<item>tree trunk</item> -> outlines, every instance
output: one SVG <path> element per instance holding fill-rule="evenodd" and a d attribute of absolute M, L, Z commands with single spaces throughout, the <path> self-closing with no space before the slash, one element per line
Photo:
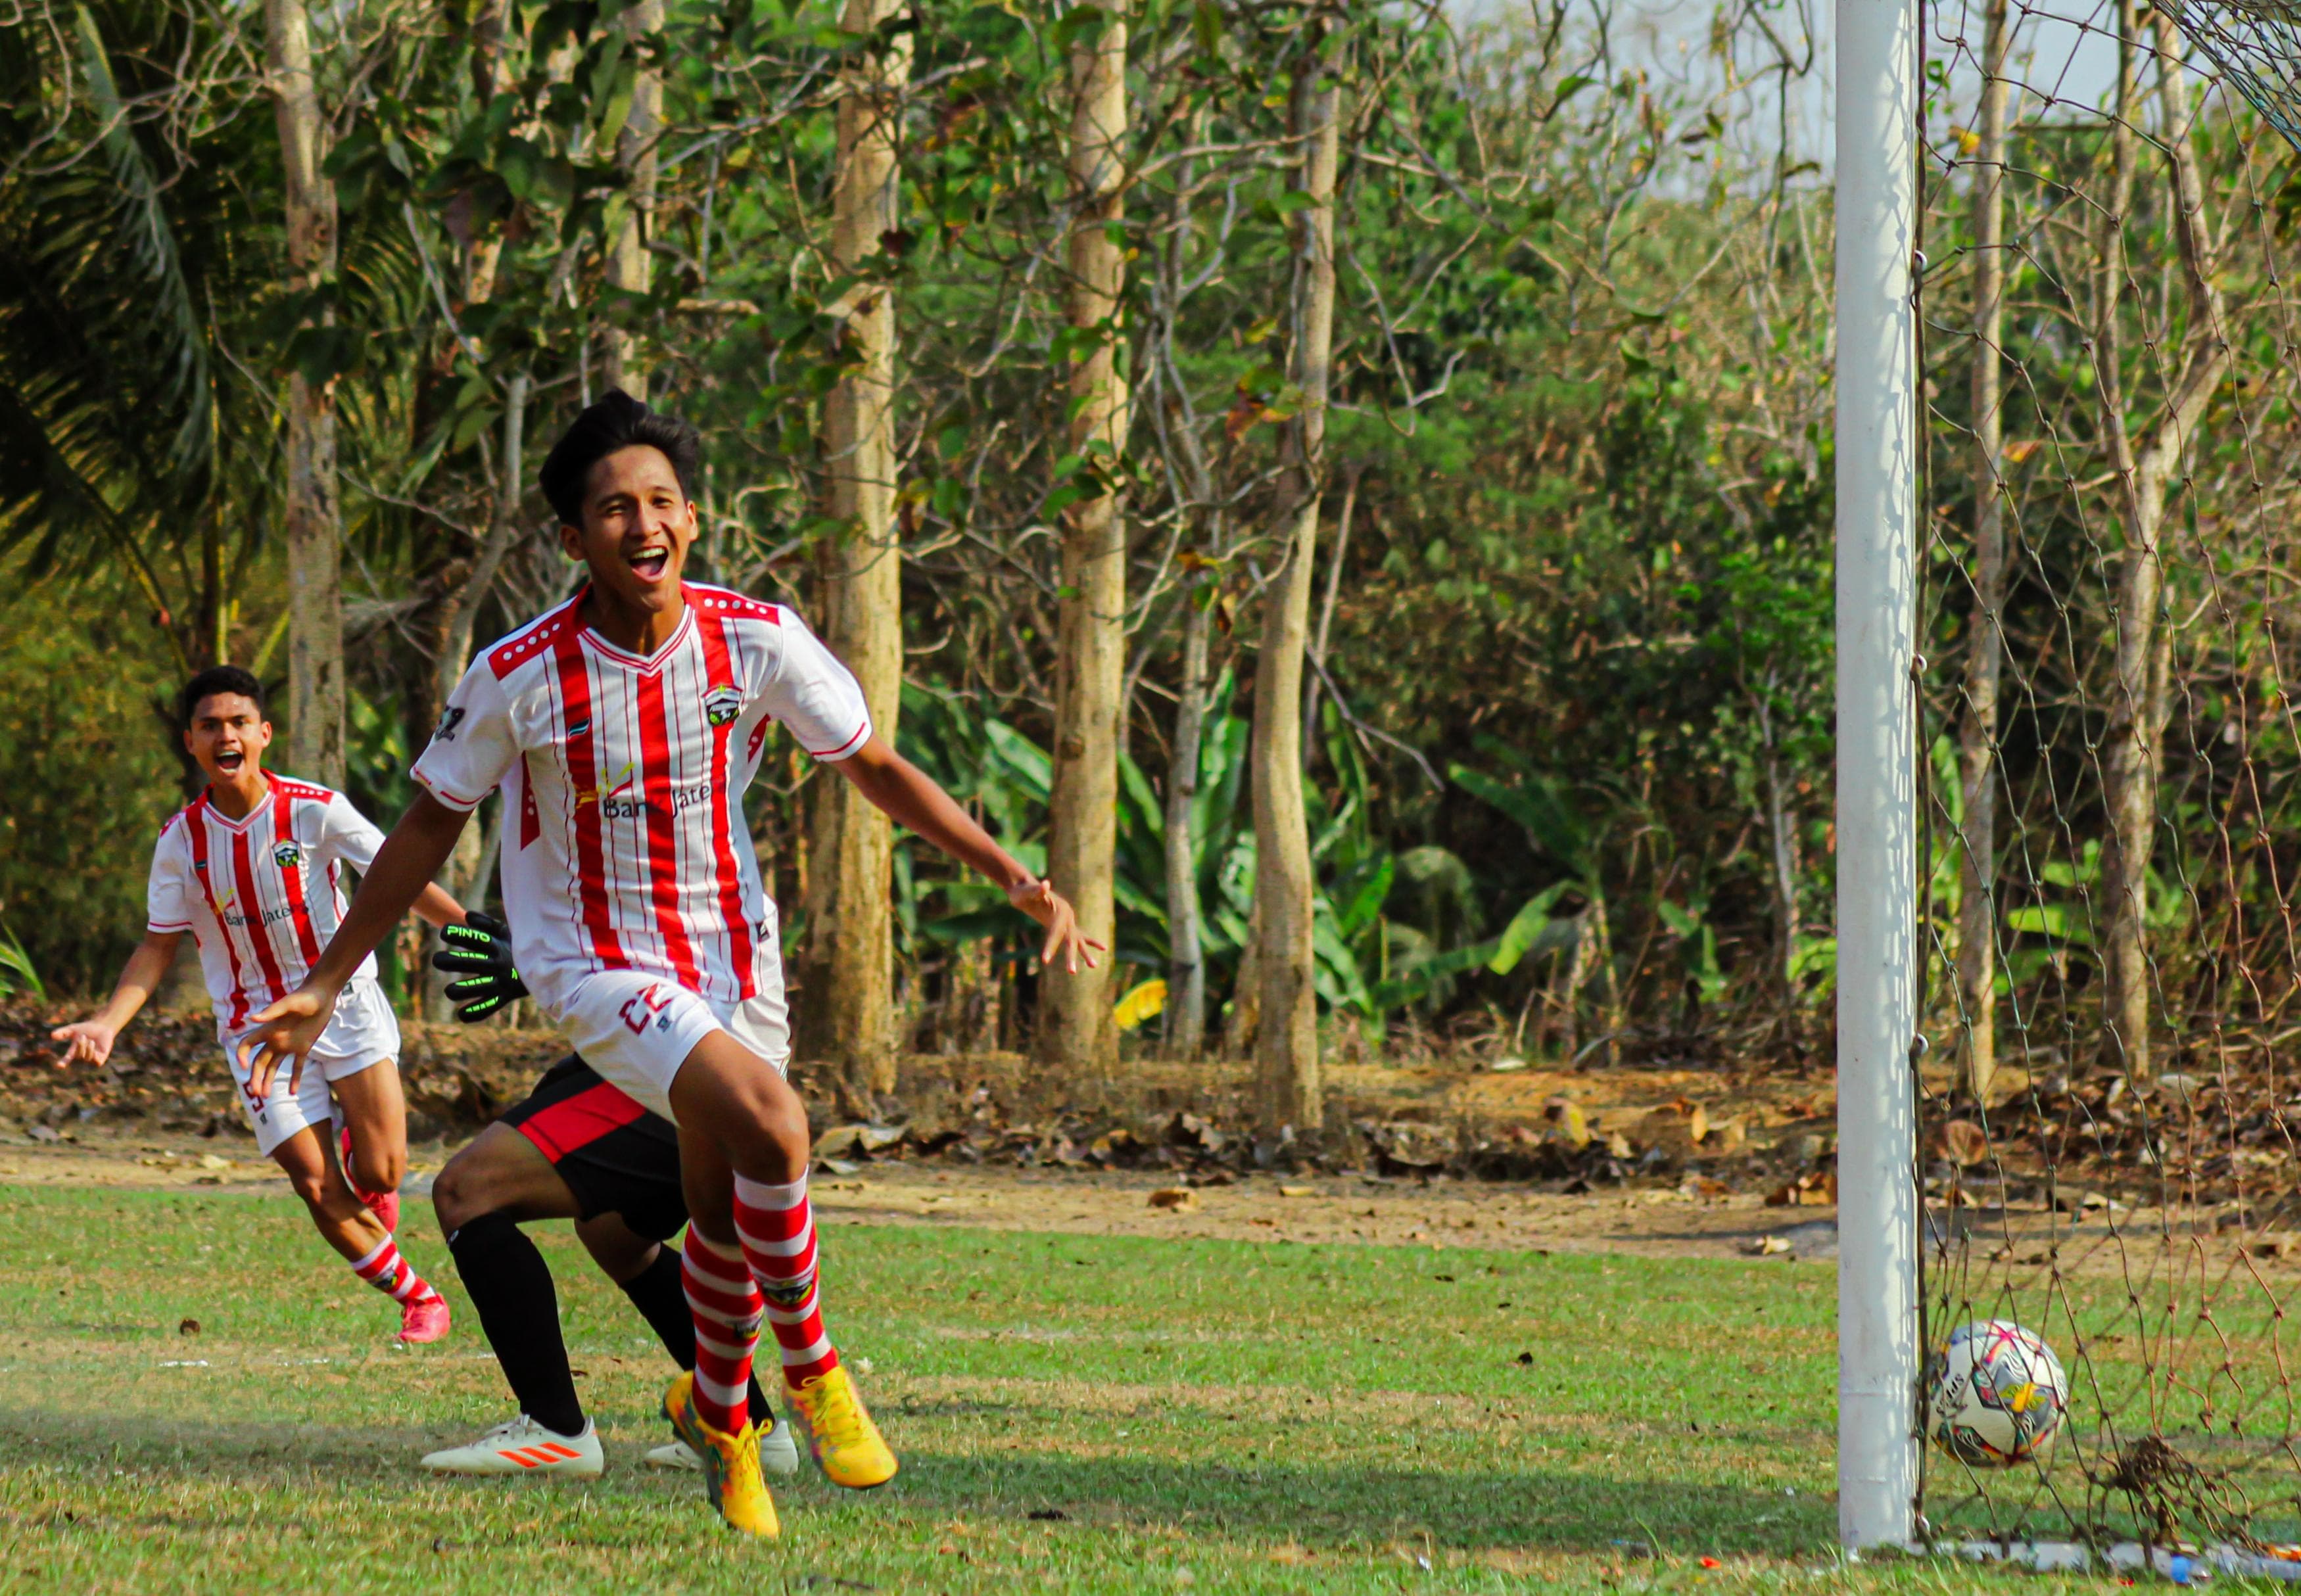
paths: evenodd
<path fill-rule="evenodd" d="M 2115 675 L 2103 765 L 2107 825 L 2101 882 L 2110 914 L 2104 956 L 2104 1060 L 2137 1081 L 2153 1080 L 2146 886 L 2157 819 L 2157 781 L 2170 674 L 2170 639 L 2161 634 L 2163 566 L 2161 539 L 2169 491 L 2184 472 L 2187 446 L 2230 364 L 2230 352 L 2195 147 L 2195 128 L 2176 29 L 2163 15 L 2156 18 L 2161 137 L 2170 166 L 2176 238 L 2190 311 L 2175 377 L 2162 413 L 2138 450 L 2129 438 L 2117 385 L 2107 384 L 2105 415 L 2112 457 L 2125 493 L 2125 546 L 2117 583 Z M 2100 312 L 2105 330 L 2115 328 L 2123 275 L 2121 258 L 2113 260 Z M 2121 68 L 2120 106 L 2130 104 L 2133 73 Z M 2113 367 L 2120 343 L 2100 338 Z M 2111 215 L 2112 227 L 2131 209 L 2122 202 Z M 2118 158 L 2129 171 L 2129 135 Z M 2154 343 L 2146 347 L 2152 363 L 2163 357 Z"/>
<path fill-rule="evenodd" d="M 1261 943 L 1261 909 L 1259 902 L 1251 912 L 1248 938 L 1234 971 L 1232 1000 L 1224 1024 L 1223 1057 L 1241 1060 L 1257 1053 L 1261 1021 L 1262 986 L 1259 972 L 1258 952 Z"/>
<path fill-rule="evenodd" d="M 1782 990 L 1783 1017 L 1786 1026 L 1795 1019 L 1796 1001 L 1795 956 L 1802 930 L 1797 896 L 1800 873 L 1795 817 L 1788 784 L 1782 772 L 1780 758 L 1772 745 L 1770 713 L 1761 702 L 1758 715 L 1766 743 L 1764 778 L 1766 790 L 1765 818 L 1770 848 L 1778 943 L 1777 955 Z"/>
<path fill-rule="evenodd" d="M 1125 664 L 1125 533 L 1120 484 L 1129 411 L 1128 377 L 1119 363 L 1125 247 L 1113 236 L 1121 216 L 1124 150 L 1128 127 L 1126 0 L 1089 0 L 1101 13 L 1102 28 L 1071 46 L 1069 176 L 1075 212 L 1068 239 L 1067 322 L 1075 337 L 1090 340 L 1071 355 L 1069 452 L 1085 458 L 1077 480 L 1090 490 L 1067 510 L 1062 544 L 1049 875 L 1075 907 L 1084 935 L 1115 948 L 1113 882 L 1118 795 L 1117 739 Z M 1050 969 L 1042 978 L 1036 1050 L 1041 1061 L 1103 1074 L 1117 1064 L 1112 987 L 1117 961 L 1105 954 L 1095 967 L 1070 974 Z"/>
<path fill-rule="evenodd" d="M 1313 876 L 1302 786 L 1301 683 L 1323 480 L 1325 419 L 1335 293 L 1333 203 L 1338 156 L 1338 91 L 1329 58 L 1332 21 L 1321 13 L 1305 24 L 1312 31 L 1290 87 L 1290 126 L 1300 156 L 1290 184 L 1309 202 L 1294 213 L 1288 377 L 1301 396 L 1299 414 L 1285 424 L 1280 506 L 1285 541 L 1265 598 L 1256 686 L 1253 766 L 1261 1005 L 1257 1042 L 1257 1117 L 1267 1129 L 1319 1127 L 1323 1111 L 1313 982 Z"/>
<path fill-rule="evenodd" d="M 1319 737 L 1318 702 L 1327 666 L 1329 639 L 1364 466 L 1351 464 L 1345 471 L 1343 495 L 1337 522 L 1335 548 L 1329 561 L 1318 626 L 1311 645 L 1311 656 L 1319 669 L 1309 675 L 1304 689 L 1303 735 L 1306 740 L 1306 756 Z"/>
<path fill-rule="evenodd" d="M 893 515 L 896 463 L 891 408 L 895 324 L 891 292 L 867 280 L 853 287 L 838 307 L 859 368 L 831 391 L 824 417 L 827 512 L 842 528 L 818 545 L 819 624 L 824 641 L 858 677 L 877 734 L 893 740 L 901 676 L 899 536 Z M 846 782 L 825 772 L 811 783 L 808 926 L 799 1007 L 800 1052 L 838 1064 L 851 1091 L 876 1093 L 892 1090 L 895 1064 L 891 925 L 892 832 L 887 818 Z M 866 54 L 846 71 L 838 108 L 832 261 L 834 276 L 849 277 L 879 249 L 897 218 L 896 119 L 910 63 L 909 35 L 900 33 L 887 47 Z M 849 0 L 841 25 L 851 33 L 870 35 L 898 9 L 897 0 Z"/>
<path fill-rule="evenodd" d="M 470 66 L 473 94 L 484 105 L 516 85 L 513 59 L 514 0 L 489 0 L 473 23 Z M 467 221 L 461 234 L 464 297 L 473 306 L 491 301 L 505 238 L 501 228 L 480 228 Z"/>
<path fill-rule="evenodd" d="M 2008 0 L 1988 0 L 1974 181 L 1975 346 L 1970 392 L 1975 439 L 1972 484 L 1975 509 L 1972 610 L 1965 673 L 1965 714 L 1960 728 L 1962 810 L 1957 973 L 1964 1008 L 1967 1083 L 1975 1101 L 1986 1103 L 1995 1074 L 1996 947 L 1995 859 L 1998 699 L 2004 648 L 2002 613 L 2005 587 L 2001 384 L 2004 267 L 2001 253 L 2008 84 L 2004 76 Z"/>
<path fill-rule="evenodd" d="M 532 382 L 529 372 L 523 369 L 507 379 L 500 443 L 499 468 L 489 524 L 473 569 L 464 583 L 443 601 L 447 609 L 442 642 L 434 673 L 435 701 L 444 705 L 470 660 L 478 614 L 523 527 L 521 510 L 524 497 L 524 416 Z"/>
<path fill-rule="evenodd" d="M 524 495 L 524 416 L 531 385 L 530 374 L 523 369 L 507 380 L 500 445 L 499 469 L 489 527 L 473 568 L 461 587 L 447 597 L 445 623 L 433 679 L 434 702 L 444 706 L 470 660 L 478 614 L 522 526 L 521 509 Z M 499 848 L 502 818 L 499 805 L 489 834 L 497 848 L 482 846 L 480 826 L 467 825 L 434 880 L 442 889 L 471 907 L 486 901 L 486 876 Z M 448 976 L 430 968 L 428 956 L 440 946 L 437 928 L 423 926 L 424 1014 L 429 1020 L 444 1023 L 454 1016 L 444 990 Z"/>
<path fill-rule="evenodd" d="M 345 778 L 345 706 L 339 522 L 331 383 L 314 384 L 297 371 L 288 380 L 286 531 L 289 614 L 289 764 L 296 775 L 339 788 Z M 326 138 L 313 70 L 307 17 L 301 0 L 267 0 L 268 65 L 285 177 L 289 288 L 296 294 L 314 293 L 332 275 L 336 261 L 336 213 L 333 190 L 322 175 Z"/>
<path fill-rule="evenodd" d="M 1201 758 L 1211 623 L 1209 606 L 1196 602 L 1197 594 L 1186 591 L 1184 601 L 1181 675 L 1165 802 L 1164 845 L 1169 958 L 1166 1009 L 1166 1044 L 1170 1057 L 1192 1060 L 1203 1050 L 1205 1038 L 1206 982 L 1201 930 L 1195 839 L 1195 804 Z"/>
<path fill-rule="evenodd" d="M 661 127 L 662 77 L 659 68 L 643 62 L 635 73 L 630 110 L 617 139 L 616 162 L 628 179 L 624 207 L 608 248 L 605 276 L 610 288 L 633 294 L 646 294 L 651 282 L 651 263 L 648 247 L 656 196 L 658 162 L 657 145 Z M 625 328 L 609 328 L 602 367 L 606 384 L 644 402 L 648 394 L 648 372 L 640 354 L 638 336 Z M 663 25 L 663 0 L 642 0 L 623 14 L 622 26 L 633 46 Z"/>

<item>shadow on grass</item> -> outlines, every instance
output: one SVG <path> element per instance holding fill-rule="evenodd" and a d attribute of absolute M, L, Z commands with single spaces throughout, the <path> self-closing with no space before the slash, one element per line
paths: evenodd
<path fill-rule="evenodd" d="M 1232 1468 L 1159 1458 L 1082 1458 L 1017 1448 L 971 1454 L 907 1450 L 900 1476 L 886 1490 L 858 1500 L 813 1479 L 777 1492 L 816 1508 L 882 1502 L 897 1512 L 1023 1519 L 1035 1514 L 1112 1528 L 1190 1526 L 1236 1539 L 1333 1550 L 1427 1538 L 1443 1548 L 1602 1551 L 1635 1541 L 1665 1552 L 1806 1554 L 1832 1543 L 1835 1512 L 1825 1499 L 1710 1482 L 1582 1472 L 1419 1469 L 1397 1462 L 1387 1431 L 1371 1434 L 1364 1466 L 1262 1464 Z M 27 1455 L 92 1471 L 119 1465 L 173 1465 L 206 1481 L 254 1489 L 309 1488 L 313 1475 L 364 1497 L 397 1485 L 501 1492 L 502 1482 L 439 1482 L 417 1471 L 415 1458 L 443 1441 L 439 1430 L 141 1421 L 100 1449 L 89 1447 L 86 1427 L 61 1413 L 0 1409 L 0 1472 Z M 628 1438 L 610 1442 L 610 1476 L 638 1475 L 636 1448 Z"/>

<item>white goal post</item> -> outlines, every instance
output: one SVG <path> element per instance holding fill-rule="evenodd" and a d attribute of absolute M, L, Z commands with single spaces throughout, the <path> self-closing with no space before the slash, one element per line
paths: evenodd
<path fill-rule="evenodd" d="M 1912 286 L 1916 218 L 1918 0 L 1835 0 L 1837 816 L 1839 1530 L 1847 1549 L 1909 1544 L 1915 1536 L 1919 1476 L 1915 1401 L 1920 1369 L 1913 1059 L 1918 983 L 1914 644 L 1920 414 L 1915 394 L 1916 330 Z"/>

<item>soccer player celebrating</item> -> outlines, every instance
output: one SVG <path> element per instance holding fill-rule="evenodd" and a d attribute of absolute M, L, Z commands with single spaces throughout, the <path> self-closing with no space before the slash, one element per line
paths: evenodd
<path fill-rule="evenodd" d="M 422 1466 L 446 1474 L 598 1475 L 605 1463 L 594 1426 L 582 1410 L 558 1321 L 556 1287 L 543 1254 L 519 1227 L 524 1221 L 571 1217 L 587 1251 L 646 1319 L 680 1369 L 692 1370 L 698 1358 L 694 1324 L 683 1291 L 681 1251 L 669 1243 L 687 1224 L 675 1130 L 572 1055 L 549 1068 L 529 1095 L 449 1160 L 432 1188 L 432 1201 L 467 1294 L 521 1410 L 468 1444 L 428 1453 Z M 746 1413 L 756 1427 L 763 1469 L 788 1475 L 799 1466 L 793 1441 L 754 1378 L 747 1385 Z M 701 1458 L 682 1441 L 650 1451 L 648 1462 L 661 1466 L 698 1468 Z"/>
<path fill-rule="evenodd" d="M 698 1368 L 672 1383 L 665 1410 L 701 1459 L 713 1505 L 739 1531 L 769 1536 L 779 1527 L 743 1400 L 763 1316 L 774 1328 L 791 1410 L 826 1477 L 850 1489 L 883 1484 L 898 1467 L 824 1330 L 817 1302 L 816 1233 L 805 1190 L 810 1147 L 804 1104 L 782 1077 L 790 1047 L 774 909 L 764 890 L 741 810 L 773 719 L 895 820 L 993 881 L 1045 930 L 1042 963 L 1092 958 L 1068 903 L 1000 848 L 949 796 L 874 734 L 857 681 L 787 607 L 681 581 L 698 522 L 690 496 L 700 449 L 695 430 L 615 391 L 583 412 L 551 450 L 540 475 L 567 552 L 588 566 L 589 582 L 573 598 L 489 648 L 466 672 L 413 774 L 423 790 L 380 852 L 335 939 L 300 989 L 257 1016 L 259 1030 L 241 1046 L 259 1076 L 313 1048 L 339 990 L 446 859 L 470 812 L 499 784 L 509 809 L 502 881 L 518 968 L 538 1003 L 602 1077 L 676 1126 L 690 1224 L 682 1272 L 698 1342 Z"/>
<path fill-rule="evenodd" d="M 431 1187 L 434 1210 L 481 1325 L 520 1409 L 469 1444 L 430 1452 L 421 1461 L 434 1473 L 490 1475 L 551 1474 L 596 1478 L 605 1463 L 594 1427 L 583 1413 L 558 1322 L 556 1288 L 547 1261 L 520 1227 L 525 1221 L 569 1216 L 585 1249 L 646 1319 L 681 1370 L 695 1368 L 698 1342 L 682 1283 L 682 1253 L 668 1244 L 688 1223 L 675 1131 L 571 1054 L 547 1071 L 530 1093 L 451 1158 Z M 462 926 L 447 927 L 432 965 L 456 978 L 445 988 L 459 1020 L 474 1024 L 529 993 L 517 972 L 506 925 L 474 911 Z M 779 1424 L 755 1375 L 747 1385 L 747 1411 L 757 1432 L 761 1466 L 770 1474 L 795 1474 L 799 1463 L 789 1424 Z M 647 1454 L 651 1466 L 699 1470 L 701 1457 L 677 1440 Z"/>
<path fill-rule="evenodd" d="M 312 1039 L 292 1074 L 252 1076 L 235 1047 L 255 1023 L 255 1012 L 303 983 L 344 913 L 339 868 L 367 872 L 384 837 L 341 793 L 264 772 L 261 760 L 272 738 L 259 681 L 245 669 L 222 664 L 196 674 L 180 695 L 185 745 L 208 780 L 205 791 L 162 828 L 150 872 L 146 932 L 101 1012 L 51 1033 L 69 1045 L 63 1062 L 102 1063 L 165 975 L 185 932 L 195 934 L 223 1049 L 260 1149 L 283 1168 L 322 1236 L 349 1261 L 359 1279 L 390 1296 L 401 1309 L 400 1341 L 437 1341 L 449 1329 L 448 1306 L 401 1257 L 393 1236 L 406 1155 L 405 1104 L 396 1066 L 399 1032 L 370 957 L 356 961 L 315 1015 Z M 405 904 L 435 924 L 461 923 L 464 912 L 450 895 L 428 882 Z M 332 1122 L 342 1121 L 341 1163 Z"/>

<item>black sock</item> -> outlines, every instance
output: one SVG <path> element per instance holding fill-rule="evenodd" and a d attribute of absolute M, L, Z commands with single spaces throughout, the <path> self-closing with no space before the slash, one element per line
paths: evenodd
<path fill-rule="evenodd" d="M 675 1248 L 665 1243 L 646 1269 L 619 1285 L 656 1333 L 665 1349 L 682 1370 L 692 1370 L 696 1362 L 693 1321 L 682 1279 L 682 1253 Z M 755 1423 L 771 1419 L 774 1409 L 755 1375 L 749 1383 L 749 1415 Z M 761 1336 L 760 1354 L 773 1356 L 772 1337 Z"/>
<path fill-rule="evenodd" d="M 522 1411 L 553 1432 L 572 1436 L 582 1431 L 584 1421 L 561 1333 L 553 1278 L 540 1250 L 506 1216 L 490 1212 L 467 1223 L 449 1237 L 448 1244 L 468 1297 L 477 1310 L 484 1333 Z"/>

